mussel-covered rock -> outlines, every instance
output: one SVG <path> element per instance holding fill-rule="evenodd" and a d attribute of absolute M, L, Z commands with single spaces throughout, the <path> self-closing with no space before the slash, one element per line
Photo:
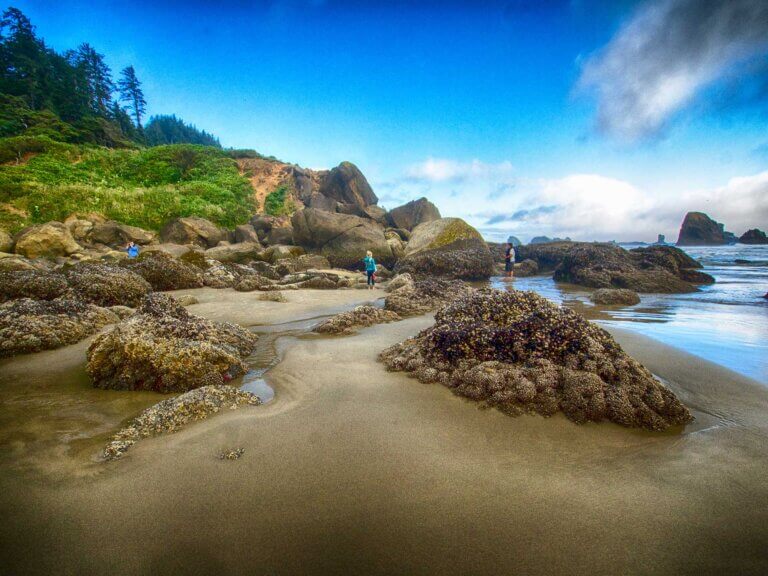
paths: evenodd
<path fill-rule="evenodd" d="M 513 415 L 529 412 L 550 416 L 560 411 L 577 423 L 607 420 L 626 426 L 660 430 L 690 422 L 692 418 L 686 407 L 640 363 L 628 356 L 606 331 L 569 309 L 560 307 L 531 292 L 482 290 L 460 297 L 437 312 L 434 326 L 409 339 L 382 352 L 380 358 L 389 369 L 411 373 L 423 382 L 440 382 L 461 395 Z"/>
<path fill-rule="evenodd" d="M 200 269 L 195 266 L 176 259 L 163 251 L 142 253 L 137 259 L 127 260 L 120 264 L 141 276 L 151 285 L 154 290 L 163 291 L 202 287 L 203 285 Z"/>
<path fill-rule="evenodd" d="M 337 334 L 350 334 L 354 332 L 359 328 L 381 323 L 386 323 L 401 320 L 400 316 L 394 312 L 368 305 L 362 305 L 354 308 L 353 310 L 335 315 L 327 319 L 314 327 L 313 331 L 318 333 Z"/>
<path fill-rule="evenodd" d="M 255 394 L 226 385 L 209 385 L 189 391 L 174 398 L 166 399 L 145 410 L 115 435 L 104 449 L 103 455 L 106 460 L 114 460 L 123 456 L 128 449 L 141 439 L 166 433 L 175 432 L 191 422 L 207 418 L 223 409 L 234 409 L 246 405 L 258 405 L 262 402 Z"/>
<path fill-rule="evenodd" d="M 0 357 L 4 357 L 56 348 L 75 343 L 93 334 L 105 326 L 119 321 L 118 316 L 109 310 L 75 300 L 62 298 L 54 300 L 35 300 L 27 298 L 22 298 L 0 305 Z"/>
<path fill-rule="evenodd" d="M 632 290 L 626 289 L 598 289 L 591 294 L 590 298 L 593 303 L 601 305 L 634 305 L 640 303 L 640 298 L 638 294 Z"/>
<path fill-rule="evenodd" d="M 461 295 L 465 294 L 471 290 L 470 286 L 459 280 L 452 280 L 428 279 L 420 281 L 403 281 L 403 285 L 389 293 L 385 299 L 385 309 L 395 312 L 402 316 L 408 316 L 424 314 L 432 311 Z M 404 275 L 394 278 L 393 283 Z"/>
<path fill-rule="evenodd" d="M 129 390 L 149 390 L 161 392 L 179 392 L 211 384 L 221 384 L 242 373 L 247 369 L 242 359 L 252 352 L 258 339 L 256 335 L 234 324 L 215 322 L 192 315 L 171 296 L 153 293 L 147 296 L 135 314 L 107 333 L 96 338 L 89 348 L 87 355 L 87 371 L 95 387 Z"/>
<path fill-rule="evenodd" d="M 68 268 L 65 272 L 66 278 L 72 290 L 79 299 L 101 306 L 115 306 L 120 305 L 132 307 L 136 307 L 148 293 L 152 291 L 152 287 L 143 277 L 128 269 L 119 266 L 87 262 L 82 262 Z"/>
<path fill-rule="evenodd" d="M 52 300 L 65 294 L 69 288 L 66 278 L 60 273 L 31 269 L 29 270 L 17 270 L 0 272 L 0 302 L 20 298 L 30 298 L 40 300 Z"/>

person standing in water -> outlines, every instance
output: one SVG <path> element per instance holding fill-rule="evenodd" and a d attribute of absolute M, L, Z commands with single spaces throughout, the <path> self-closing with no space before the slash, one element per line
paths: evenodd
<path fill-rule="evenodd" d="M 365 266 L 365 270 L 367 275 L 367 281 L 368 289 L 375 289 L 375 274 L 377 267 L 371 251 L 369 250 L 363 260 Z"/>
<path fill-rule="evenodd" d="M 126 249 L 129 258 L 132 259 L 137 258 L 139 254 L 139 247 L 132 240 L 128 245 Z"/>
<path fill-rule="evenodd" d="M 515 253 L 514 248 L 511 242 L 508 242 L 506 246 L 505 257 L 505 271 L 507 277 L 512 277 L 513 273 L 515 258 Z"/>

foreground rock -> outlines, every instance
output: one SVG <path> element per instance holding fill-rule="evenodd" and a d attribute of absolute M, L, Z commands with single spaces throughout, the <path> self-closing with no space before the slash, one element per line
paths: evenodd
<path fill-rule="evenodd" d="M 114 460 L 123 456 L 128 449 L 141 439 L 166 433 L 175 432 L 191 422 L 205 419 L 224 409 L 234 410 L 242 406 L 262 404 L 260 399 L 253 394 L 227 385 L 208 385 L 185 393 L 173 398 L 167 399 L 145 410 L 124 428 L 114 435 L 104 450 L 103 457 L 107 460 Z"/>
<path fill-rule="evenodd" d="M 0 357 L 48 350 L 75 343 L 95 333 L 105 326 L 119 321 L 118 316 L 109 310 L 71 299 L 58 299 L 50 301 L 24 298 L 0 305 Z"/>
<path fill-rule="evenodd" d="M 65 277 L 59 273 L 40 270 L 32 269 L 28 270 L 16 270 L 0 272 L 0 302 L 21 298 L 29 298 L 39 300 L 52 300 L 66 294 L 69 289 L 69 285 Z"/>
<path fill-rule="evenodd" d="M 234 324 L 214 322 L 192 315 L 170 296 L 158 294 L 148 295 L 136 313 L 109 332 L 96 338 L 87 351 L 87 371 L 95 387 L 128 390 L 148 390 L 167 393 L 185 391 L 207 385 L 223 383 L 245 372 L 247 366 L 242 360 L 253 351 L 258 336 Z"/>
<path fill-rule="evenodd" d="M 52 258 L 62 256 L 68 256 L 81 250 L 81 246 L 75 241 L 67 226 L 59 222 L 49 222 L 45 224 L 31 226 L 18 233 L 15 239 L 14 248 L 15 252 L 31 259 L 43 257 Z"/>
<path fill-rule="evenodd" d="M 756 229 L 751 229 L 746 232 L 739 238 L 739 242 L 743 244 L 757 245 L 761 245 L 768 244 L 768 237 L 764 231 L 754 228 Z"/>
<path fill-rule="evenodd" d="M 686 407 L 644 367 L 626 354 L 607 332 L 571 310 L 562 308 L 531 292 L 482 290 L 461 297 L 437 312 L 434 325 L 417 336 L 382 352 L 380 358 L 390 370 L 410 372 L 422 382 L 443 384 L 458 394 L 513 415 L 529 412 L 549 416 L 561 411 L 576 423 L 607 420 L 625 426 L 658 431 L 690 422 L 692 417 Z"/>
<path fill-rule="evenodd" d="M 335 334 L 352 334 L 359 328 L 382 323 L 387 323 L 401 320 L 401 317 L 396 313 L 392 311 L 379 308 L 369 305 L 362 305 L 356 307 L 351 311 L 338 314 L 322 322 L 315 327 L 313 331 L 318 333 Z"/>
<path fill-rule="evenodd" d="M 152 286 L 141 276 L 125 268 L 119 266 L 88 262 L 83 262 L 67 268 L 64 274 L 71 289 L 79 299 L 101 306 L 113 306 L 122 305 L 136 308 L 148 293 L 152 291 Z"/>
<path fill-rule="evenodd" d="M 151 285 L 154 290 L 163 291 L 203 287 L 202 272 L 195 266 L 176 259 L 163 251 L 142 253 L 136 260 L 123 261 L 121 265 L 141 276 Z"/>
<path fill-rule="evenodd" d="M 390 284 L 390 292 L 385 299 L 385 309 L 396 313 L 401 316 L 410 316 L 424 314 L 430 312 L 460 296 L 470 293 L 471 288 L 463 282 L 457 280 L 451 281 L 436 279 L 430 279 L 419 281 L 413 281 L 410 275 L 404 274 L 393 279 Z"/>
<path fill-rule="evenodd" d="M 688 212 L 685 217 L 681 226 L 677 243 L 678 246 L 721 245 L 726 244 L 727 242 L 724 231 L 724 225 L 715 221 L 705 214 L 700 212 Z"/>
<path fill-rule="evenodd" d="M 435 276 L 456 279 L 473 280 L 488 279 L 493 273 L 493 259 L 490 251 L 479 232 L 459 218 L 444 218 L 419 225 L 414 229 L 406 248 L 405 256 L 397 262 L 396 270 L 399 274 L 407 272 L 417 277 Z"/>
<path fill-rule="evenodd" d="M 634 305 L 640 303 L 640 297 L 636 292 L 626 289 L 598 289 L 590 295 L 590 298 L 593 303 L 601 305 Z"/>

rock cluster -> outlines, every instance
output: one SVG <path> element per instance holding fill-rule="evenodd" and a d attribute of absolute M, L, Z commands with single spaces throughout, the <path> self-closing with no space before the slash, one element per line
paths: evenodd
<path fill-rule="evenodd" d="M 634 305 L 640 303 L 640 298 L 638 294 L 632 290 L 624 289 L 598 289 L 591 294 L 590 298 L 593 303 L 601 305 Z"/>
<path fill-rule="evenodd" d="M 469 286 L 463 282 L 458 280 L 451 281 L 438 279 L 431 279 L 415 281 L 408 275 L 397 276 L 390 282 L 390 292 L 385 299 L 385 309 L 403 316 L 421 315 L 432 311 L 471 290 Z"/>
<path fill-rule="evenodd" d="M 569 419 L 579 423 L 606 420 L 625 426 L 659 430 L 688 423 L 693 419 L 686 407 L 642 365 L 627 355 L 606 331 L 569 309 L 562 308 L 531 292 L 482 290 L 462 296 L 437 312 L 434 326 L 409 339 L 382 352 L 380 358 L 390 370 L 409 372 L 423 382 L 444 384 L 458 394 L 513 415 L 529 412 L 550 416 L 561 410 Z"/>
<path fill-rule="evenodd" d="M 0 357 L 4 357 L 56 348 L 75 343 L 95 333 L 105 326 L 119 321 L 119 317 L 110 310 L 71 299 L 37 300 L 22 298 L 0 305 Z"/>
<path fill-rule="evenodd" d="M 128 390 L 148 390 L 160 392 L 179 392 L 211 384 L 221 384 L 243 373 L 248 368 L 242 360 L 253 351 L 258 336 L 234 324 L 214 322 L 192 315 L 170 296 L 150 293 L 133 315 L 108 332 L 97 337 L 91 344 L 87 353 L 87 371 L 95 387 Z"/>
<path fill-rule="evenodd" d="M 223 409 L 236 409 L 241 406 L 262 404 L 260 399 L 253 394 L 227 385 L 208 385 L 184 393 L 174 398 L 166 399 L 145 410 L 124 428 L 114 435 L 103 451 L 103 457 L 107 460 L 114 460 L 122 457 L 128 449 L 141 439 L 166 433 L 177 431 L 189 423 L 207 418 Z"/>
<path fill-rule="evenodd" d="M 401 320 L 401 317 L 396 313 L 392 311 L 379 308 L 369 305 L 362 305 L 354 308 L 353 310 L 335 315 L 325 320 L 313 328 L 313 332 L 329 334 L 352 334 L 359 328 L 381 323 L 387 323 Z"/>

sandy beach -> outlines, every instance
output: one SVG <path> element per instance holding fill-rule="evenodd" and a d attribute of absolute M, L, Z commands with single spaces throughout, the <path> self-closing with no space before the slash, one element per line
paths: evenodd
<path fill-rule="evenodd" d="M 157 400 L 157 395 L 91 390 L 83 373 L 85 342 L 62 349 L 1 361 L 2 387 L 0 502 L 3 574 L 29 574 L 762 574 L 768 572 L 768 486 L 766 479 L 768 448 L 768 389 L 743 376 L 638 335 L 611 330 L 623 347 L 665 381 L 698 418 L 681 434 L 652 434 L 605 424 L 576 425 L 561 416 L 511 418 L 493 410 L 481 410 L 441 386 L 421 384 L 400 373 L 388 373 L 376 359 L 378 352 L 430 325 L 429 316 L 368 328 L 347 337 L 287 336 L 277 340 L 281 360 L 266 376 L 276 395 L 272 403 L 221 414 L 176 433 L 140 441 L 122 461 L 96 462 L 99 445 L 126 417 Z M 383 295 L 362 290 L 287 292 L 288 303 L 255 302 L 256 295 L 225 290 L 184 290 L 201 300 L 189 312 L 267 330 L 332 314 Z M 66 423 L 66 409 L 45 414 L 44 404 L 21 408 L 35 417 L 25 422 L 13 400 L 20 387 L 29 387 L 45 399 L 54 389 L 115 398 L 95 412 L 86 439 L 58 449 L 44 439 L 54 416 Z M 234 448 L 246 449 L 239 461 L 218 460 L 218 452 Z"/>

